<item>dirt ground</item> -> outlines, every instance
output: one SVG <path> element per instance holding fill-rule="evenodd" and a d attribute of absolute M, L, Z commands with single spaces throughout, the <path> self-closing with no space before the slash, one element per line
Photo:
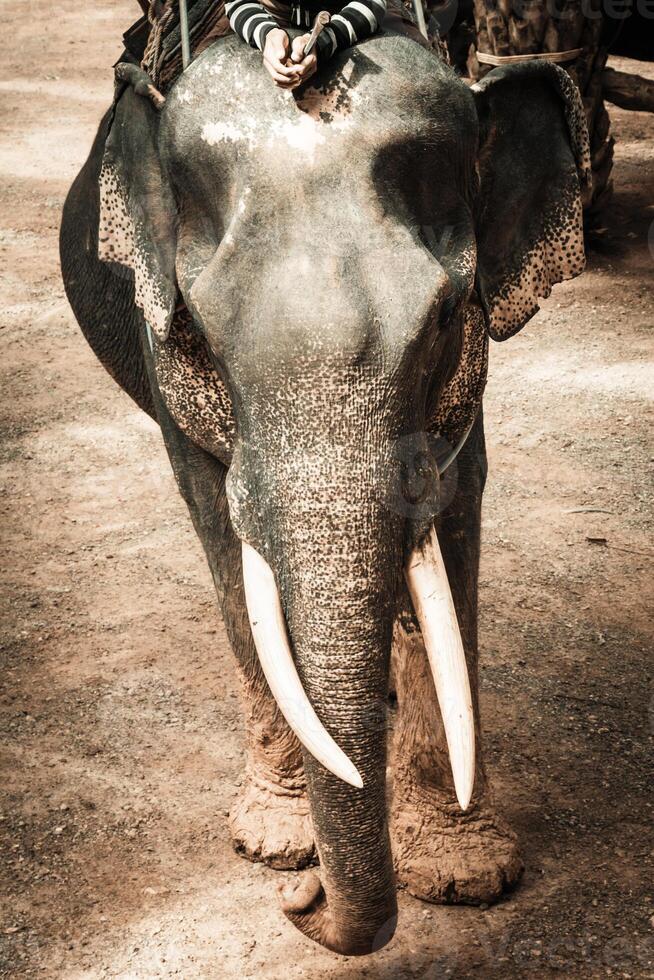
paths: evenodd
<path fill-rule="evenodd" d="M 402 894 L 399 935 L 372 961 L 340 958 L 304 940 L 280 914 L 273 893 L 280 873 L 242 861 L 230 848 L 226 817 L 242 768 L 242 734 L 234 670 L 201 550 L 174 484 L 157 429 L 110 380 L 83 341 L 65 299 L 58 272 L 57 229 L 65 192 L 87 153 L 97 122 L 111 95 L 111 64 L 119 52 L 119 33 L 135 14 L 134 2 L 81 4 L 7 0 L 1 6 L 5 43 L 1 81 L 0 213 L 3 443 L 0 475 L 2 524 L 2 760 L 0 974 L 5 977 L 356 978 L 654 977 L 653 776 L 654 692 L 648 677 L 654 544 L 651 539 L 651 333 L 654 317 L 654 118 L 614 110 L 616 192 L 586 276 L 561 287 L 520 337 L 493 349 L 486 412 L 490 459 L 481 590 L 482 694 L 487 757 L 499 804 L 520 835 L 526 862 L 525 879 L 513 895 L 491 909 L 430 907 Z M 654 65 L 629 65 L 654 78 Z"/>

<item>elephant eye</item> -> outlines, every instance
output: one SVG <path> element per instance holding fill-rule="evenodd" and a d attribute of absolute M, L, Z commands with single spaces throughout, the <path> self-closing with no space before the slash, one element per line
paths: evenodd
<path fill-rule="evenodd" d="M 439 321 L 441 326 L 449 326 L 452 322 L 455 313 L 462 299 L 461 294 L 456 292 L 454 288 L 450 288 L 441 303 L 439 310 Z"/>

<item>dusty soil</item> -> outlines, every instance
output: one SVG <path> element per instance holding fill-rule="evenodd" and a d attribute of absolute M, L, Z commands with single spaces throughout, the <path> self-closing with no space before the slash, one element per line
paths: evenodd
<path fill-rule="evenodd" d="M 483 710 L 487 753 L 499 803 L 521 836 L 527 868 L 522 885 L 505 901 L 490 910 L 429 907 L 402 894 L 399 936 L 373 961 L 345 960 L 308 943 L 282 918 L 273 895 L 279 873 L 240 860 L 230 848 L 226 816 L 241 775 L 242 737 L 234 671 L 203 556 L 175 487 L 156 427 L 116 387 L 99 366 L 76 328 L 59 280 L 56 240 L 61 205 L 111 94 L 111 64 L 119 52 L 119 34 L 137 9 L 134 3 L 91 4 L 75 19 L 77 4 L 5 0 L 3 30 L 17 42 L 3 51 L 0 228 L 3 356 L 1 497 L 3 538 L 2 723 L 3 728 L 1 974 L 7 977 L 112 977 L 457 978 L 654 977 L 654 906 L 651 743 L 654 731 L 654 698 L 648 677 L 653 543 L 647 535 L 650 502 L 654 213 L 654 118 L 614 110 L 616 194 L 586 276 L 562 287 L 520 337 L 493 350 L 486 411 L 490 454 L 482 577 Z M 633 66 L 652 78 L 653 66 Z"/>

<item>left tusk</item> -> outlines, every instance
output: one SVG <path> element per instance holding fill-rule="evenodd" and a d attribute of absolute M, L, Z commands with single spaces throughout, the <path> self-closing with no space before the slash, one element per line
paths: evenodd
<path fill-rule="evenodd" d="M 412 552 L 405 569 L 405 577 L 422 634 L 433 677 L 444 726 L 457 798 L 463 811 L 468 808 L 473 792 L 475 773 L 475 727 L 469 678 L 462 640 L 449 584 L 436 532 L 433 527 L 424 544 Z"/>

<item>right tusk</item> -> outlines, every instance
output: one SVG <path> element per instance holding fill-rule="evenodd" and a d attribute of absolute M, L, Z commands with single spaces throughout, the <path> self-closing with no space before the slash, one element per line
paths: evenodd
<path fill-rule="evenodd" d="M 357 769 L 328 733 L 317 716 L 305 692 L 295 666 L 287 635 L 285 619 L 273 573 L 269 565 L 254 548 L 242 540 L 242 560 L 245 597 L 252 634 L 260 663 L 272 694 L 288 724 L 299 740 L 316 759 L 332 773 L 354 787 L 363 788 L 363 782 Z"/>
<path fill-rule="evenodd" d="M 413 551 L 406 565 L 405 576 L 422 635 L 431 669 L 444 726 L 457 798 L 464 812 L 469 805 L 473 790 L 475 775 L 475 728 L 471 693 L 465 654 L 450 588 L 436 532 L 433 527 L 424 544 Z"/>

